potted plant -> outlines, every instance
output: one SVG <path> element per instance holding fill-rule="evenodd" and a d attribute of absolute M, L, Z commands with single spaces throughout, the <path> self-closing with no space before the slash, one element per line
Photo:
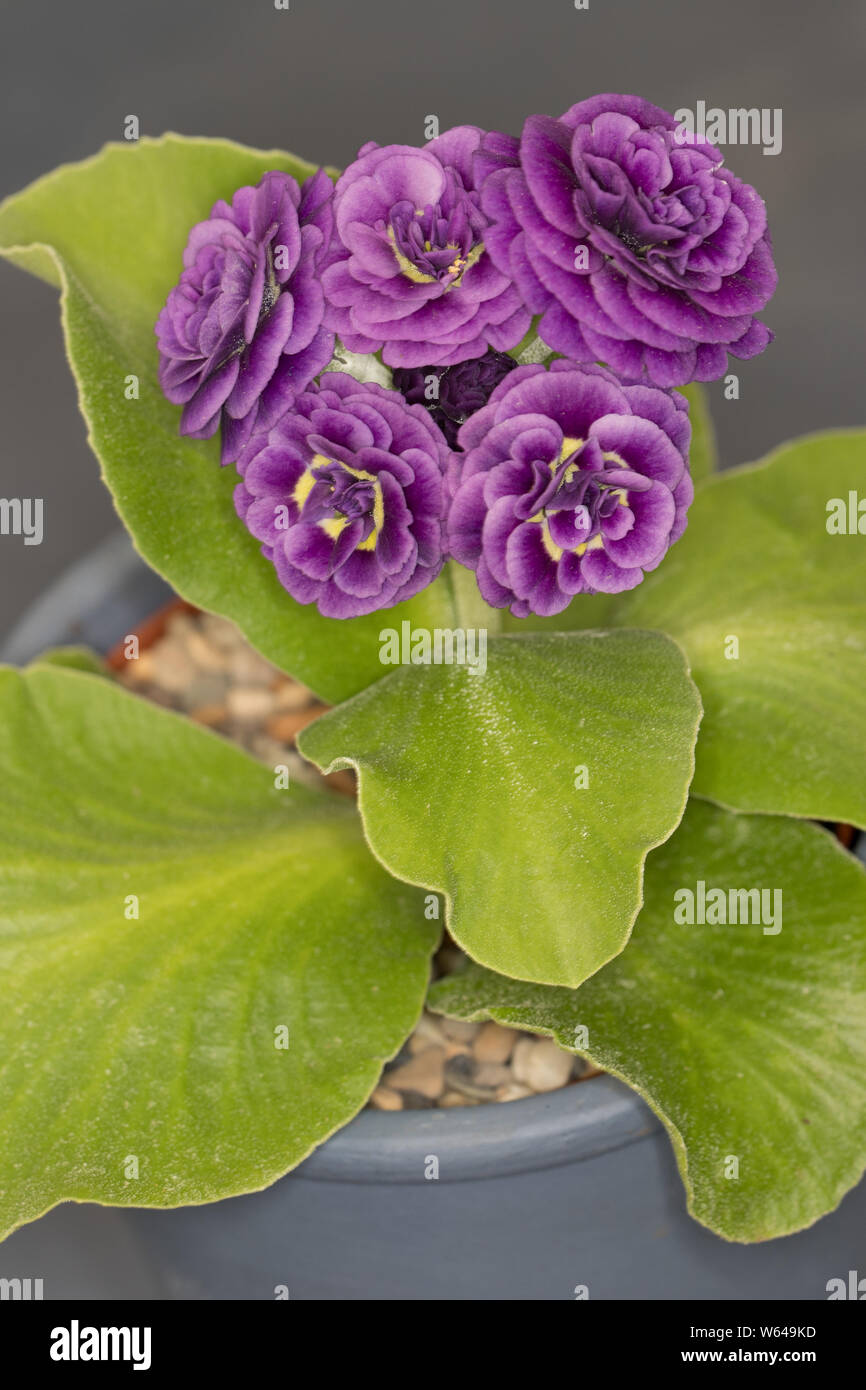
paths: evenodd
<path fill-rule="evenodd" d="M 520 140 L 461 126 L 419 148 L 369 145 L 339 178 L 285 154 L 172 136 L 116 148 L 48 176 L 0 208 L 0 246 L 10 259 L 60 286 L 68 354 L 103 475 L 140 554 L 195 608 L 231 619 L 257 651 L 333 707 L 298 733 L 298 750 L 322 772 L 357 772 L 358 809 L 283 761 L 264 763 L 63 656 L 2 673 L 6 980 L 2 1227 L 8 1231 L 66 1199 L 136 1207 L 191 1207 L 261 1190 L 301 1163 L 290 1182 L 218 1208 L 143 1214 L 145 1238 L 171 1247 L 179 1293 L 224 1293 L 229 1248 L 259 1297 L 291 1292 L 293 1244 L 313 1290 L 352 1296 L 370 1259 L 343 1271 L 321 1229 L 339 1189 L 346 1223 L 371 1235 L 370 1216 L 449 1201 L 453 1221 L 482 1204 L 487 1276 L 501 1281 L 495 1177 L 510 1177 L 551 1235 L 566 1209 L 582 1212 L 583 1256 L 562 1252 L 577 1296 L 653 1288 L 652 1234 L 671 1219 L 670 1282 L 711 1291 L 762 1285 L 771 1266 L 803 1295 L 805 1273 L 784 1251 L 802 1241 L 812 1282 L 823 1227 L 764 1252 L 723 1247 L 802 1232 L 835 1207 L 864 1171 L 864 869 L 819 822 L 864 826 L 861 432 L 831 432 L 788 444 L 760 464 L 717 475 L 701 387 L 770 341 L 757 317 L 776 284 L 762 200 L 720 165 L 719 151 L 640 98 L 603 96 L 527 122 Z M 416 1023 L 426 998 L 430 1010 L 467 1024 L 487 1019 L 549 1038 L 607 1074 L 536 1100 L 410 1115 L 369 1114 L 309 1157 L 362 1108 Z M 668 1131 L 697 1228 L 655 1175 L 659 1129 L 624 1081 Z M 430 960 L 446 929 L 466 957 L 429 986 Z M 395 1242 L 376 1288 L 413 1292 Z M 414 1288 L 444 1290 L 454 1271 L 417 1274 Z M 641 1270 L 633 1281 L 620 1270 L 630 1237 Z M 551 1290 L 523 1270 L 510 1289 Z"/>

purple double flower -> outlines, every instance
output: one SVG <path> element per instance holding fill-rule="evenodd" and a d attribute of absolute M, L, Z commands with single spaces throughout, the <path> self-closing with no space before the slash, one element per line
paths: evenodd
<path fill-rule="evenodd" d="M 673 115 L 636 96 L 601 95 L 574 105 L 558 121 L 540 115 L 527 118 L 520 142 L 499 142 L 509 167 L 488 167 L 481 203 L 492 224 L 486 232 L 486 247 L 499 269 L 512 279 L 532 312 L 541 316 L 538 333 L 552 348 L 580 362 L 602 362 L 622 376 L 668 386 L 715 379 L 725 372 L 728 353 L 747 359 L 764 350 L 773 335 L 755 316 L 765 306 L 777 284 L 763 202 L 754 189 L 725 169 L 719 149 L 678 127 Z"/>
<path fill-rule="evenodd" d="M 496 268 L 485 249 L 488 220 L 481 207 L 476 158 L 488 138 L 479 128 L 464 125 L 448 131 L 422 147 L 366 144 L 338 181 L 334 197 L 335 239 L 323 282 L 328 305 L 326 321 L 352 353 L 381 352 L 385 364 L 409 369 L 433 362 L 443 367 L 481 356 L 491 347 L 505 351 L 520 341 L 530 325 L 530 316 L 509 275 Z"/>
<path fill-rule="evenodd" d="M 485 405 L 496 385 L 518 365 L 514 357 L 491 349 L 481 357 L 443 369 L 433 365 L 412 369 L 394 369 L 393 384 L 410 403 L 424 404 L 443 433 L 450 447 L 455 449 L 460 426 L 473 414 Z"/>
<path fill-rule="evenodd" d="M 605 369 L 558 358 L 549 369 L 537 364 L 518 368 L 496 387 L 487 405 L 460 428 L 459 443 L 464 451 L 447 524 L 451 555 L 475 572 L 482 597 L 493 607 L 509 607 L 515 616 L 553 616 L 565 609 L 576 594 L 630 590 L 642 581 L 645 572 L 655 568 L 684 530 L 693 488 L 687 464 L 690 429 L 686 399 L 677 393 L 641 384 L 625 385 Z"/>
<path fill-rule="evenodd" d="M 301 604 L 315 603 L 323 615 L 336 618 L 354 617 L 392 606 L 417 593 L 435 579 L 444 563 L 444 477 L 450 454 L 443 436 L 422 406 L 407 404 L 399 394 L 374 384 L 361 384 L 347 374 L 328 372 L 317 386 L 303 392 L 269 430 L 255 431 L 237 463 L 243 480 L 235 490 L 236 510 L 275 567 L 281 584 Z"/>
<path fill-rule="evenodd" d="M 321 259 L 331 236 L 333 185 L 322 169 L 300 188 L 295 179 L 279 171 L 267 172 L 256 186 L 238 188 L 230 205 L 220 199 L 207 219 L 192 228 L 183 258 L 184 269 L 155 325 L 160 353 L 159 380 L 167 399 L 183 407 L 179 432 L 197 438 L 210 438 L 222 426 L 222 463 L 234 462 L 256 425 L 267 428 L 330 361 L 334 345 L 333 333 L 323 325 L 324 297 L 320 280 Z"/>

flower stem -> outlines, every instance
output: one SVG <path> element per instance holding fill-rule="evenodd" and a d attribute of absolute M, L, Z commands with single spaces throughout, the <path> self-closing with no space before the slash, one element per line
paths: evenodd
<path fill-rule="evenodd" d="M 501 631 L 503 618 L 502 611 L 489 606 L 483 599 L 478 589 L 474 572 L 450 559 L 446 564 L 444 574 L 449 585 L 456 626 L 462 628 L 486 629 L 490 633 Z"/>

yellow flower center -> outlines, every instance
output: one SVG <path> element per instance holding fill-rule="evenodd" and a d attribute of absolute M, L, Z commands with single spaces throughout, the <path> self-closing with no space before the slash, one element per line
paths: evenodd
<path fill-rule="evenodd" d="M 317 480 L 314 471 L 318 467 L 340 467 L 357 479 L 371 482 L 373 486 L 373 505 L 372 514 L 373 528 L 368 536 L 357 545 L 357 550 L 374 551 L 384 523 L 384 503 L 381 485 L 376 475 L 361 469 L 356 469 L 343 462 L 332 460 L 321 454 L 316 454 L 296 483 L 292 493 L 293 499 L 302 514 L 305 503 Z M 348 518 L 339 513 L 335 516 L 323 518 L 317 524 L 330 538 L 336 540 L 348 523 Z"/>
<path fill-rule="evenodd" d="M 542 539 L 545 550 L 554 562 L 558 562 L 564 553 L 563 549 L 554 542 L 550 534 L 548 520 L 543 508 L 528 520 L 542 526 Z M 550 461 L 549 465 L 551 473 L 555 473 L 557 469 L 581 448 L 585 441 L 574 437 L 564 437 L 562 443 L 559 457 Z M 570 552 L 580 557 L 589 551 L 602 548 L 604 543 L 603 536 L 599 533 L 576 546 Z M 615 451 L 604 451 L 603 457 L 623 468 L 629 466 Z M 578 467 L 577 461 L 567 467 L 561 481 L 565 483 L 570 481 Z M 627 494 L 624 488 L 607 489 L 619 498 L 620 503 L 627 504 Z"/>
<path fill-rule="evenodd" d="M 464 257 L 457 243 L 447 243 L 444 249 L 451 249 L 458 253 L 447 269 L 447 274 L 455 277 L 445 287 L 446 293 L 452 289 L 459 287 L 466 271 L 477 262 L 484 250 L 484 243 L 477 243 Z M 436 275 L 422 271 L 399 248 L 396 241 L 396 234 L 393 227 L 389 225 L 387 232 L 391 247 L 401 272 L 413 283 L 432 283 L 437 279 Z M 427 252 L 432 251 L 432 244 L 426 239 L 424 245 Z"/>

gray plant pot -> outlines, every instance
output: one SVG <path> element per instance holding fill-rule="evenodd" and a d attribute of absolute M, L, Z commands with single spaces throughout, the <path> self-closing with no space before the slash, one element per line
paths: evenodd
<path fill-rule="evenodd" d="M 152 1263 L 167 1298 L 271 1300 L 277 1297 L 335 1299 L 573 1299 L 582 1287 L 591 1299 L 824 1299 L 828 1280 L 865 1267 L 866 1182 L 849 1194 L 838 1210 L 804 1233 L 756 1246 L 727 1245 L 690 1219 L 670 1146 L 657 1118 L 628 1088 L 609 1077 L 597 1077 L 546 1097 L 461 1110 L 384 1113 L 364 1111 L 293 1173 L 263 1192 L 199 1207 L 170 1211 L 131 1211 L 125 1218 L 135 1241 Z M 82 640 L 103 651 L 150 613 L 169 592 L 141 563 L 124 537 L 117 536 L 72 570 L 26 615 L 0 652 L 4 661 L 25 662 L 47 646 Z"/>

